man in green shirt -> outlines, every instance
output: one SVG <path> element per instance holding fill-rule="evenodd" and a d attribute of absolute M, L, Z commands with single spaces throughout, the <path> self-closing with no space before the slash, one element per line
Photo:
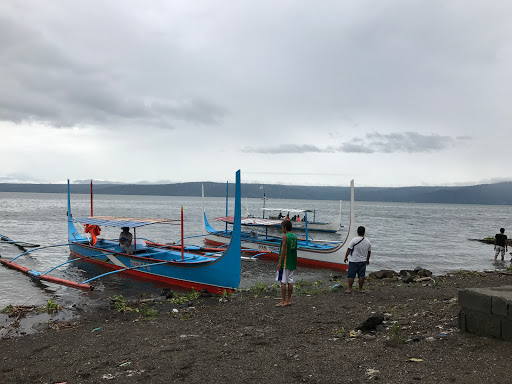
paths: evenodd
<path fill-rule="evenodd" d="M 293 277 L 297 262 L 297 236 L 290 232 L 292 229 L 292 224 L 290 220 L 285 220 L 281 223 L 283 232 L 282 241 L 280 248 L 279 259 L 276 268 L 277 269 L 276 276 L 277 281 L 281 282 L 281 299 L 280 303 L 276 304 L 276 307 L 286 306 L 291 305 L 291 298 L 293 290 Z"/>

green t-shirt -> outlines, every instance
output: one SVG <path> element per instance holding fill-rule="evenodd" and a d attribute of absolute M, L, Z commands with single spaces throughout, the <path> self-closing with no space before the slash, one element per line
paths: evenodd
<path fill-rule="evenodd" d="M 297 258 L 297 238 L 295 234 L 291 233 L 286 233 L 287 239 L 287 254 L 282 257 L 281 263 L 281 267 L 287 269 L 292 270 L 296 270 Z M 281 249 L 282 245 L 281 243 L 279 254 L 281 255 Z"/>

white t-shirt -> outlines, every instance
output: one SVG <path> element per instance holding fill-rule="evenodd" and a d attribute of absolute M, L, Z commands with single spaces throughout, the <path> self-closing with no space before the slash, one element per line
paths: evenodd
<path fill-rule="evenodd" d="M 369 251 L 371 251 L 371 244 L 369 240 L 360 236 L 355 236 L 350 242 L 348 248 L 353 250 L 351 255 L 349 257 L 349 262 L 366 262 L 367 256 Z"/>

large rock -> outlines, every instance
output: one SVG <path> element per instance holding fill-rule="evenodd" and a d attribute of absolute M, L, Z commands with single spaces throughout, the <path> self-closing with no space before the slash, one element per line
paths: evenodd
<path fill-rule="evenodd" d="M 389 278 L 393 278 L 396 274 L 396 272 L 392 270 L 379 270 L 381 271 L 372 272 L 370 275 L 370 277 L 378 279 Z"/>
<path fill-rule="evenodd" d="M 402 281 L 407 284 L 408 284 L 414 281 L 414 279 L 411 273 L 407 272 L 405 274 L 401 275 Z"/>
<path fill-rule="evenodd" d="M 384 314 L 380 313 L 377 313 L 373 314 L 361 324 L 358 328 L 362 331 L 368 331 L 375 330 L 377 326 L 383 323 L 384 319 Z"/>
<path fill-rule="evenodd" d="M 420 277 L 430 277 L 432 276 L 432 272 L 430 270 L 424 269 L 420 269 L 422 270 L 417 271 L 417 276 Z"/>

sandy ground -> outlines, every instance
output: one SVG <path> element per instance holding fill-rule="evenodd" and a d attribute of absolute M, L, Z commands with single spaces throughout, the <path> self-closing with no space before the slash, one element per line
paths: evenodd
<path fill-rule="evenodd" d="M 172 299 L 144 300 L 138 303 L 125 303 L 119 298 L 117 305 L 85 312 L 77 322 L 56 321 L 42 324 L 40 333 L 0 339 L 0 383 L 239 383 L 362 383 L 375 380 L 386 383 L 508 383 L 512 382 L 511 343 L 458 332 L 457 316 L 460 309 L 456 300 L 458 288 L 512 285 L 512 276 L 471 272 L 461 272 L 456 274 L 435 277 L 435 286 L 425 286 L 421 283 L 404 284 L 395 279 L 368 280 L 367 293 L 345 294 L 344 290 L 332 291 L 333 281 L 298 283 L 292 306 L 275 308 L 279 295 L 278 289 L 260 284 L 226 298 L 177 295 Z M 385 322 L 377 331 L 357 333 L 358 326 L 375 312 L 385 314 Z"/>

